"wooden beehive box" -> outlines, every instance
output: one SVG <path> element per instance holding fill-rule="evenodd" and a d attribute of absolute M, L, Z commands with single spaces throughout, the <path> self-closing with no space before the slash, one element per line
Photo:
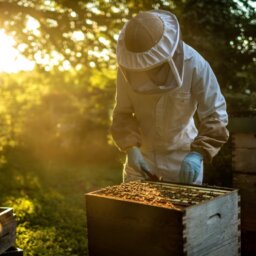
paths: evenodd
<path fill-rule="evenodd" d="M 241 206 L 242 212 L 241 216 L 242 246 L 242 255 L 250 256 L 251 255 L 256 255 L 256 199 L 255 201 L 256 193 L 256 118 L 250 117 L 246 118 L 234 118 L 230 120 L 229 128 L 232 134 L 232 165 L 233 187 L 240 189 L 241 199 Z"/>
<path fill-rule="evenodd" d="M 233 187 L 239 188 L 241 195 L 241 200 L 242 216 L 241 221 L 243 231 L 244 230 L 252 231 L 256 232 L 256 199 L 255 201 L 256 193 L 256 118 L 234 118 L 231 122 L 232 141 L 233 145 L 232 154 L 233 184 Z"/>
<path fill-rule="evenodd" d="M 12 208 L 0 207 L 0 254 L 4 252 L 8 249 L 15 244 L 16 228 L 16 223 L 15 216 L 13 213 L 13 212 Z"/>
<path fill-rule="evenodd" d="M 240 189 L 241 197 L 241 208 L 243 209 L 242 224 L 242 228 L 246 230 L 255 231 L 256 233 L 256 136 L 253 134 L 245 134 L 240 133 L 236 134 L 233 134 L 232 137 L 235 147 L 234 146 L 232 165 L 233 163 L 233 186 Z"/>
<path fill-rule="evenodd" d="M 11 247 L 6 251 L 2 254 L 0 255 L 3 256 L 23 256 L 23 250 L 19 248 L 17 248 L 13 246 L 14 247 Z"/>
<path fill-rule="evenodd" d="M 86 194 L 87 221 L 89 256 L 104 256 L 108 255 L 115 256 L 139 256 L 143 255 L 150 256 L 172 256 L 176 255 L 213 256 L 229 256 L 240 255 L 240 217 L 239 198 L 238 191 L 234 189 L 228 189 L 166 183 L 142 182 L 132 182 L 110 187 Z"/>

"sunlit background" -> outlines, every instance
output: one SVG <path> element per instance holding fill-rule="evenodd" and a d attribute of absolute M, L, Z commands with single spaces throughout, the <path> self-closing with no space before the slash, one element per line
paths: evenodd
<path fill-rule="evenodd" d="M 33 69 L 35 65 L 33 61 L 29 61 L 28 59 L 21 55 L 19 51 L 14 47 L 15 43 L 14 39 L 10 36 L 6 35 L 4 29 L 1 29 L 0 32 L 0 72 L 6 72 L 10 73 L 17 72 L 23 70 L 28 71 Z"/>
<path fill-rule="evenodd" d="M 1 57 L 0 68 L 0 72 L 15 73 L 19 71 L 29 71 L 33 70 L 36 64 L 42 65 L 46 71 L 50 71 L 52 68 L 58 66 L 59 71 L 69 70 L 71 67 L 69 60 L 64 58 L 63 54 L 53 50 L 49 53 L 45 54 L 40 50 L 33 55 L 33 60 L 30 60 L 21 53 L 29 46 L 24 43 L 16 44 L 16 43 L 12 36 L 8 35 L 7 34 L 4 29 L 0 29 L 0 43 L 1 41 L 0 50 Z M 26 20 L 25 29 L 23 29 L 27 32 L 31 32 L 32 34 L 41 37 L 40 24 L 37 20 L 30 16 L 28 16 Z M 92 48 L 94 49 L 89 50 L 88 54 L 97 58 L 107 61 L 110 59 L 110 53 L 109 49 L 105 48 L 101 51 L 96 47 Z M 74 30 L 70 36 L 74 42 L 81 42 L 85 40 L 85 34 L 79 30 Z M 111 42 L 103 36 L 99 36 L 98 41 L 104 45 L 109 46 Z M 93 60 L 88 62 L 89 67 L 94 68 L 97 66 Z M 98 9 L 92 4 L 92 11 L 97 12 Z M 76 69 L 80 70 L 83 64 L 77 64 Z M 117 40 L 119 34 L 115 34 L 113 39 Z M 70 53 L 72 51 L 70 49 L 66 49 L 66 53 Z M 75 11 L 70 15 L 76 17 Z M 45 3 L 51 5 L 50 1 L 45 1 Z M 81 56 L 81 53 L 77 52 L 77 57 Z M 90 24 L 90 19 L 86 22 Z"/>

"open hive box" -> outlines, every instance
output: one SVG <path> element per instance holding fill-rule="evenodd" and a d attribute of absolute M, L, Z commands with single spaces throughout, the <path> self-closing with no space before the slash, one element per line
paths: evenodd
<path fill-rule="evenodd" d="M 190 255 L 199 256 L 203 255 L 212 256 L 227 256 L 240 255 L 240 217 L 239 198 L 238 191 L 234 189 L 217 188 L 154 182 L 142 182 L 131 182 L 109 187 L 93 192 L 86 194 L 87 222 L 88 228 L 89 256 L 96 256 L 106 255 L 117 256 L 134 256 L 138 255 L 153 256 Z"/>

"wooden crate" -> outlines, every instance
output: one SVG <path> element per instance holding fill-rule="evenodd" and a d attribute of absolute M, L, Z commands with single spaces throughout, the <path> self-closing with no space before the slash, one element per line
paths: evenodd
<path fill-rule="evenodd" d="M 0 207 L 0 254 L 4 252 L 8 249 L 15 244 L 16 228 L 16 223 L 15 216 L 14 216 L 12 208 Z"/>
<path fill-rule="evenodd" d="M 256 201 L 255 203 L 256 197 L 256 175 L 250 175 L 246 174 L 234 173 L 233 176 L 233 186 L 237 188 L 239 188 L 241 196 L 241 210 L 242 208 L 241 221 L 242 229 L 249 231 L 255 231 L 256 233 Z"/>
<path fill-rule="evenodd" d="M 232 133 L 233 151 L 232 161 L 233 177 L 233 186 L 240 189 L 241 196 L 241 200 L 242 216 L 241 215 L 242 228 L 243 230 L 254 231 L 256 232 L 256 218 L 255 220 L 256 212 L 256 202 L 255 198 L 256 194 L 256 135 L 252 133 Z"/>
<path fill-rule="evenodd" d="M 139 255 L 156 256 L 186 255 L 193 256 L 229 256 L 240 255 L 240 217 L 239 198 L 238 191 L 234 189 L 205 187 L 197 186 L 166 183 L 142 182 L 133 182 L 110 187 L 86 194 L 87 221 L 89 256 L 104 256 L 108 255 L 115 256 L 135 256 Z M 124 186 L 134 185 L 139 186 L 149 186 L 152 188 L 147 196 L 138 190 L 138 196 L 133 198 L 129 197 L 130 191 L 127 192 L 127 197 L 121 197 L 109 194 L 108 190 L 118 189 L 119 191 Z M 151 200 L 146 200 L 149 195 Z M 158 195 L 153 197 L 154 193 Z M 164 202 L 161 198 L 165 198 Z M 173 207 L 169 206 L 173 203 Z"/>
<path fill-rule="evenodd" d="M 233 155 L 232 160 L 233 168 L 234 172 L 239 172 L 245 174 L 249 174 L 256 175 L 256 130 L 254 135 L 254 133 L 236 133 L 232 134 L 233 150 Z"/>
<path fill-rule="evenodd" d="M 0 255 L 3 256 L 23 256 L 23 250 L 19 248 L 13 247 L 11 247 L 2 254 Z"/>
<path fill-rule="evenodd" d="M 256 203 L 255 199 L 256 193 L 256 117 L 249 117 L 247 118 L 232 118 L 230 121 L 230 130 L 232 134 L 232 141 L 233 145 L 232 150 L 233 187 L 240 189 L 241 199 L 241 211 L 242 251 L 242 255 L 249 256 L 256 255 L 256 222 L 255 218 L 256 214 Z"/>

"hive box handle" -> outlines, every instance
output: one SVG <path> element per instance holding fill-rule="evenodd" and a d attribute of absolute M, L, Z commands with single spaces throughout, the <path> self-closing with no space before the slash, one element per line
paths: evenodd
<path fill-rule="evenodd" d="M 215 223 L 215 222 L 220 220 L 221 218 L 221 214 L 220 213 L 216 213 L 210 216 L 209 217 L 207 221 L 207 224 L 210 224 Z"/>

